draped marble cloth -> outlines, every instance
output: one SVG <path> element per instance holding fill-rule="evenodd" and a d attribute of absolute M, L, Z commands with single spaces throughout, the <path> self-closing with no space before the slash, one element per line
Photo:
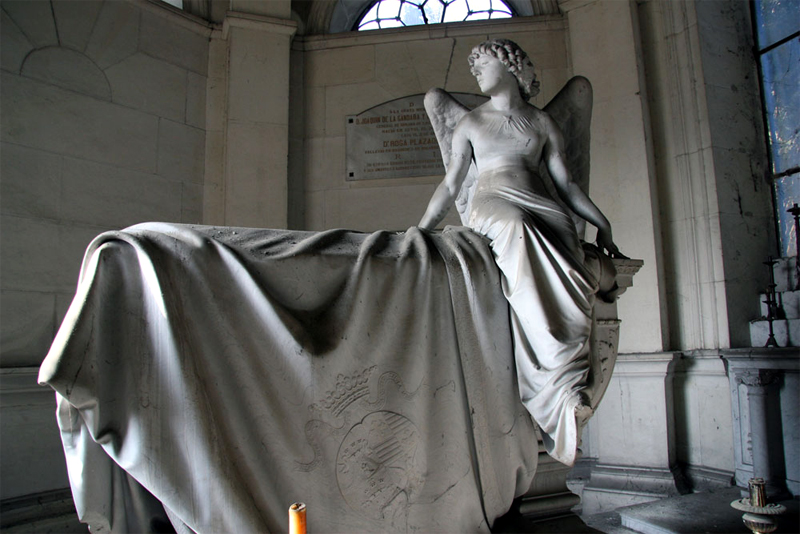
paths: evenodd
<path fill-rule="evenodd" d="M 317 233 L 206 227 L 150 223 L 100 235 L 87 250 L 76 295 L 38 377 L 57 391 L 59 423 L 78 515 L 96 532 L 156 530 L 166 511 L 175 526 L 201 532 L 285 532 L 288 505 L 297 500 L 309 505 L 309 532 L 483 531 L 530 487 L 537 463 L 537 431 L 517 392 L 507 301 L 500 289 L 499 273 L 486 239 L 464 228 L 448 228 L 439 235 L 420 232 L 365 234 L 339 230 Z"/>

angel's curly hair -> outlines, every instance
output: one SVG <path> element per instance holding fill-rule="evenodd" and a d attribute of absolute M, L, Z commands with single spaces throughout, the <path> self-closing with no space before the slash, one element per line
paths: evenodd
<path fill-rule="evenodd" d="M 471 71 L 475 61 L 480 55 L 489 55 L 497 59 L 506 66 L 509 71 L 517 80 L 521 96 L 527 101 L 539 93 L 539 83 L 534 72 L 534 65 L 526 53 L 513 41 L 506 39 L 496 39 L 486 41 L 474 47 L 468 59 Z"/>

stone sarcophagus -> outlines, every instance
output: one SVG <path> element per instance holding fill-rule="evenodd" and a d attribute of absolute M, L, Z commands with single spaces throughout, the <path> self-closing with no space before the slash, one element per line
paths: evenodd
<path fill-rule="evenodd" d="M 321 233 L 191 226 L 151 223 L 100 235 L 87 251 L 76 296 L 40 372 L 40 380 L 57 390 L 59 423 L 78 514 L 94 528 L 146 531 L 161 520 L 199 532 L 285 530 L 286 507 L 299 500 L 309 507 L 309 530 L 404 531 L 408 529 L 484 531 L 522 495 L 524 512 L 533 505 L 544 514 L 568 503 L 556 480 L 564 479 L 540 451 L 536 427 L 518 398 L 508 311 L 487 240 L 461 227 L 430 235 L 413 228 L 402 234 L 383 232 L 367 234 L 337 230 Z M 612 368 L 618 325 L 612 304 L 599 304 L 593 357 L 603 364 L 593 382 L 600 393 Z M 619 274 L 621 288 L 631 280 Z"/>

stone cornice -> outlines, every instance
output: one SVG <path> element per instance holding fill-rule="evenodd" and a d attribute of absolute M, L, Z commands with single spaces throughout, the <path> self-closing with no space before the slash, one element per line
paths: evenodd
<path fill-rule="evenodd" d="M 772 370 L 755 369 L 736 373 L 735 378 L 736 382 L 747 386 L 756 387 L 764 387 L 778 382 L 779 378 L 779 373 Z"/>
<path fill-rule="evenodd" d="M 598 0 L 558 0 L 558 6 L 562 13 L 567 13 L 572 10 L 577 9 L 596 2 Z"/>
<path fill-rule="evenodd" d="M 218 26 L 197 16 L 174 7 L 159 0 L 125 0 L 128 2 L 140 8 L 158 16 L 168 19 L 174 23 L 184 28 L 207 37 Z"/>
<path fill-rule="evenodd" d="M 293 37 L 297 31 L 297 22 L 293 20 L 251 14 L 239 12 L 228 12 L 223 23 L 222 34 L 222 39 L 227 39 L 231 27 L 248 29 Z"/>
<path fill-rule="evenodd" d="M 292 46 L 296 50 L 318 50 L 358 45 L 380 44 L 390 42 L 424 40 L 448 37 L 468 37 L 475 36 L 484 40 L 488 34 L 496 34 L 531 31 L 534 27 L 538 30 L 544 29 L 563 30 L 566 26 L 566 19 L 561 15 L 546 15 L 533 17 L 515 17 L 511 19 L 503 19 L 414 26 L 381 30 L 380 32 L 359 31 L 344 32 L 333 34 L 296 36 Z"/>
<path fill-rule="evenodd" d="M 769 369 L 796 372 L 800 371 L 800 351 L 795 347 L 787 347 L 785 348 L 759 348 L 725 349 L 720 351 L 722 356 L 727 362 L 732 373 L 748 370 Z"/>
<path fill-rule="evenodd" d="M 24 367 L 18 368 L 0 369 L 0 407 L 7 408 L 15 406 L 24 406 L 45 405 L 55 407 L 54 391 L 50 388 L 38 385 L 37 380 L 39 367 Z"/>

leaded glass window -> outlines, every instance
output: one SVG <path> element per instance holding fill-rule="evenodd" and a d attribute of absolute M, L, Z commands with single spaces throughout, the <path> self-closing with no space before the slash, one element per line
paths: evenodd
<path fill-rule="evenodd" d="M 769 140 L 771 168 L 779 233 L 781 256 L 797 255 L 794 219 L 787 211 L 794 203 L 800 204 L 800 3 L 796 0 L 756 0 L 754 6 L 757 40 L 757 52 L 761 74 L 762 90 Z"/>
<path fill-rule="evenodd" d="M 509 18 L 514 15 L 510 7 L 501 0 L 377 0 L 367 11 L 358 24 L 357 30 L 364 30 L 381 29 L 417 25 L 490 19 Z"/>

